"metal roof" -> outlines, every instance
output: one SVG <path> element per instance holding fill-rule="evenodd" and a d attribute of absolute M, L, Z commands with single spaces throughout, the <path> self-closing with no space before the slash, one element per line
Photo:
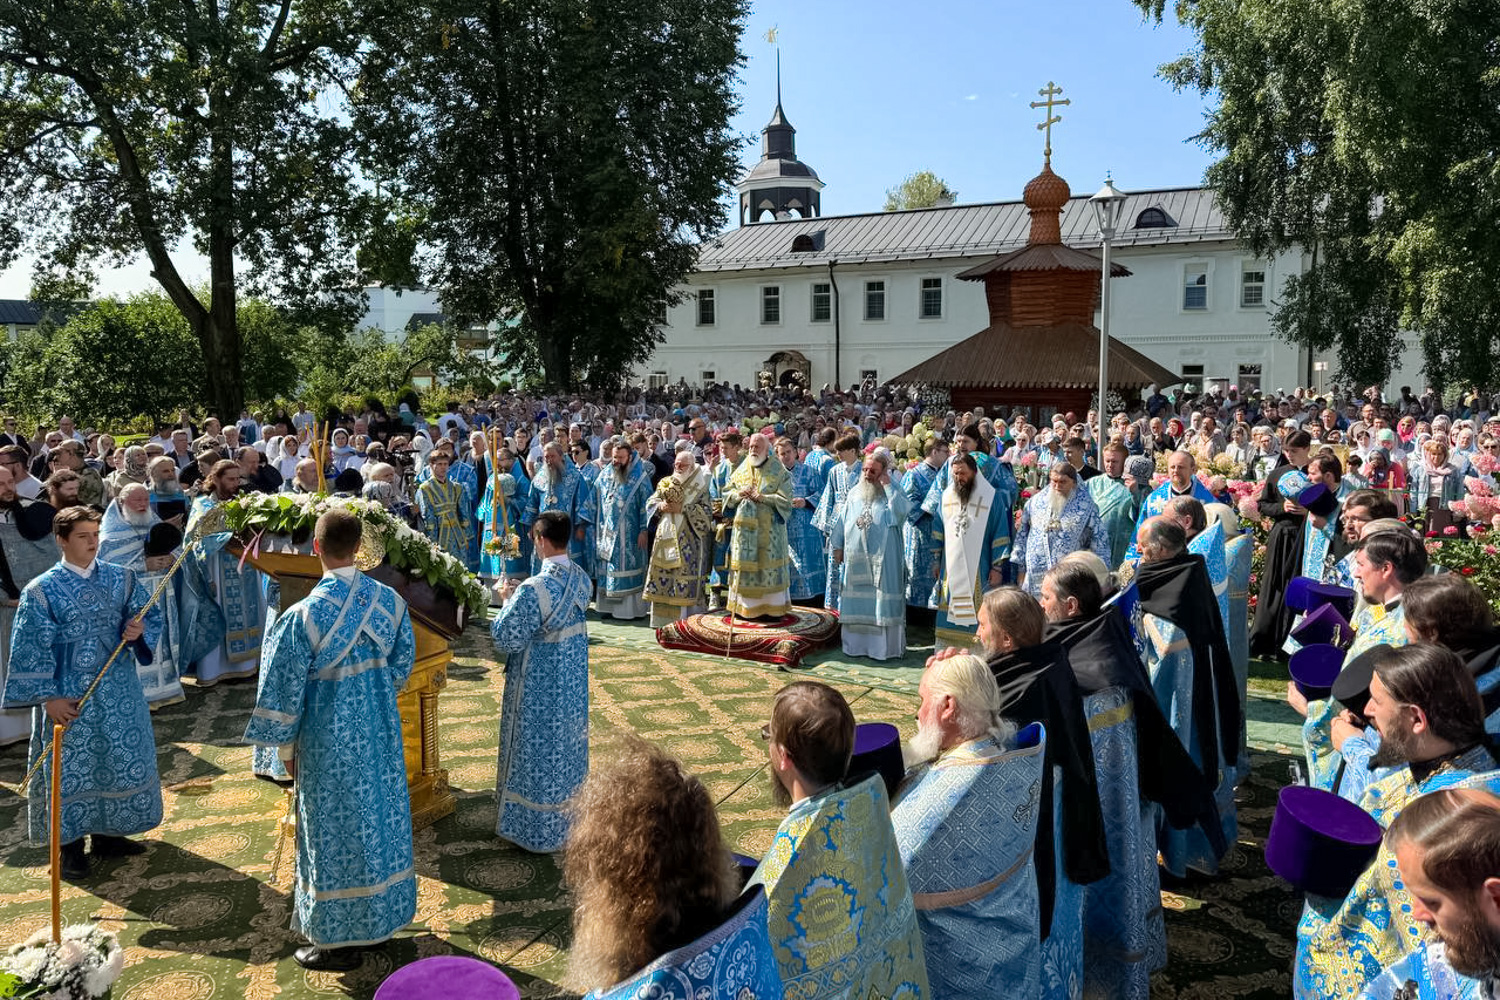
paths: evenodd
<path fill-rule="evenodd" d="M 40 323 L 42 314 L 37 305 L 29 300 L 21 299 L 0 299 L 0 325 L 34 326 Z"/>
<path fill-rule="evenodd" d="M 949 258 L 988 257 L 1024 247 L 1031 223 L 1025 204 L 1013 201 L 755 223 L 733 229 L 703 243 L 696 270 L 706 272 L 827 265 L 831 260 L 842 264 Z M 1210 189 L 1195 186 L 1128 193 L 1114 246 L 1150 246 L 1234 240 Z M 1074 196 L 1065 206 L 1061 221 L 1063 243 L 1077 247 L 1098 246 L 1099 240 L 1088 196 Z M 1139 229 L 1132 228 L 1140 213 L 1155 206 L 1179 224 L 1171 227 Z M 824 231 L 823 248 L 813 252 L 792 253 L 791 244 L 796 235 Z"/>

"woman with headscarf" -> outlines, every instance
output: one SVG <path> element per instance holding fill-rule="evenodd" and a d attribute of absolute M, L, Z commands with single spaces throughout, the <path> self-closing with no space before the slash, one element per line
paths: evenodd
<path fill-rule="evenodd" d="M 106 480 L 107 493 L 109 498 L 117 497 L 124 486 L 134 483 L 150 487 L 147 465 L 147 455 L 144 447 L 133 445 L 124 449 L 122 467 L 108 476 Z"/>
<path fill-rule="evenodd" d="M 1231 430 L 1231 438 L 1224 451 L 1234 463 L 1244 469 L 1248 475 L 1255 458 L 1255 451 L 1250 441 L 1250 429 L 1243 423 L 1236 423 Z"/>

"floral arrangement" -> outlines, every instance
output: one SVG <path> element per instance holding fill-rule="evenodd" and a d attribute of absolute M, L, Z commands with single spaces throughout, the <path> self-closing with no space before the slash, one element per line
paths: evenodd
<path fill-rule="evenodd" d="M 520 539 L 516 532 L 511 530 L 498 535 L 493 535 L 483 543 L 484 552 L 489 555 L 498 556 L 509 559 L 518 557 L 520 553 Z"/>
<path fill-rule="evenodd" d="M 1467 526 L 1467 535 L 1456 525 L 1447 526 L 1440 535 L 1435 532 L 1427 532 L 1426 545 L 1430 562 L 1459 574 L 1473 583 L 1483 592 L 1494 610 L 1500 614 L 1500 557 L 1500 546 L 1488 540 L 1492 535 L 1500 539 L 1500 531 L 1482 524 L 1475 523 Z"/>
<path fill-rule="evenodd" d="M 1494 487 L 1485 479 L 1477 477 L 1466 477 L 1464 481 L 1468 494 L 1465 498 L 1453 502 L 1450 506 L 1454 512 L 1475 521 L 1487 524 L 1500 512 L 1500 497 L 1495 496 Z"/>
<path fill-rule="evenodd" d="M 240 536 L 309 536 L 319 516 L 335 507 L 351 511 L 364 525 L 366 536 L 383 544 L 385 562 L 437 588 L 447 590 L 474 615 L 482 614 L 489 606 L 489 595 L 482 583 L 464 565 L 387 510 L 379 501 L 329 496 L 325 494 L 249 493 L 237 496 L 223 505 L 226 529 Z"/>
<path fill-rule="evenodd" d="M 114 934 L 103 931 L 97 925 L 85 924 L 63 928 L 60 943 L 52 943 L 50 930 L 44 929 L 0 957 L 0 996 L 54 1000 L 95 1000 L 106 995 L 124 969 L 124 952 Z"/>

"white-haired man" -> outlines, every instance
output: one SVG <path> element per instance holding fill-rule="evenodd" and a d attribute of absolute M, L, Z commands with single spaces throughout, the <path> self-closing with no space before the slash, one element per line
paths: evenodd
<path fill-rule="evenodd" d="M 852 489 L 839 517 L 834 523 L 830 541 L 834 562 L 841 564 L 840 629 L 844 654 L 883 660 L 901 657 L 905 650 L 905 571 L 903 531 L 910 504 L 904 492 L 892 484 L 890 470 L 894 460 L 888 449 L 879 448 L 864 461 L 860 482 Z"/>
<path fill-rule="evenodd" d="M 1035 597 L 1040 597 L 1042 581 L 1047 572 L 1065 556 L 1076 551 L 1091 551 L 1105 561 L 1112 557 L 1109 537 L 1103 527 L 1098 508 L 1088 490 L 1080 489 L 1079 472 L 1069 462 L 1056 462 L 1049 471 L 1049 485 L 1027 501 L 1018 523 L 1011 558 L 1018 566 L 1024 587 Z"/>
<path fill-rule="evenodd" d="M 559 511 L 568 515 L 573 535 L 567 551 L 570 559 L 592 577 L 594 564 L 592 548 L 593 528 L 596 521 L 595 491 L 575 466 L 566 461 L 564 447 L 556 441 L 548 441 L 541 449 L 542 466 L 531 481 L 521 522 L 527 532 L 537 523 L 540 514 L 550 511 Z M 533 552 L 531 574 L 536 575 L 542 571 L 542 558 Z"/>
<path fill-rule="evenodd" d="M 691 447 L 675 453 L 673 473 L 660 482 L 648 502 L 648 515 L 656 520 L 656 533 L 645 583 L 645 597 L 651 605 L 651 626 L 658 627 L 706 610 L 707 574 L 712 553 L 712 520 L 708 473 L 695 460 Z"/>
<path fill-rule="evenodd" d="M 1037 882 L 1032 855 L 1042 784 L 1045 739 L 1040 726 L 1030 726 L 1019 735 L 1000 715 L 1001 697 L 995 678 L 983 660 L 970 654 L 930 660 L 919 685 L 918 734 L 905 748 L 911 766 L 891 812 L 900 853 L 916 906 L 932 997 L 1040 995 L 1040 932 Z"/>
<path fill-rule="evenodd" d="M 764 434 L 754 434 L 749 440 L 749 456 L 734 470 L 723 497 L 725 516 L 731 520 L 727 608 L 732 614 L 747 618 L 786 615 L 790 610 L 790 563 L 787 522 L 792 506 L 791 476 L 781 462 L 770 454 L 771 442 Z"/>

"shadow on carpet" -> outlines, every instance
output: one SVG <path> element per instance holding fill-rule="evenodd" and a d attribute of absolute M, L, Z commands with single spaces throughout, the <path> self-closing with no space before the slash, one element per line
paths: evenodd
<path fill-rule="evenodd" d="M 301 939 L 290 931 L 290 848 L 272 873 L 285 798 L 279 789 L 250 775 L 250 750 L 238 742 L 255 695 L 250 682 L 188 690 L 188 701 L 154 715 L 166 815 L 146 855 L 104 863 L 86 886 L 64 888 L 66 921 L 100 920 L 122 937 L 128 966 L 113 991 L 114 1000 L 289 1000 L 333 996 L 368 998 L 391 970 L 429 954 L 467 954 L 501 965 L 529 998 L 563 996 L 557 985 L 566 965 L 571 904 L 554 859 L 503 846 L 494 836 L 495 745 L 503 672 L 490 654 L 487 633 L 474 626 L 461 639 L 440 708 L 442 757 L 457 795 L 457 812 L 415 836 L 419 909 L 412 925 L 348 973 L 307 973 L 290 959 Z M 794 678 L 815 675 L 842 690 L 860 721 L 886 721 L 913 735 L 917 678 L 927 651 L 915 650 L 892 666 L 841 661 L 837 647 L 818 652 L 810 669 L 788 675 L 774 667 L 661 650 L 648 628 L 591 623 L 591 743 L 595 756 L 609 753 L 611 738 L 628 730 L 662 745 L 700 776 L 716 800 L 730 848 L 753 857 L 765 852 L 782 814 L 770 800 L 765 744 L 758 737 L 774 692 Z M 1171 965 L 1152 979 L 1158 997 L 1285 998 L 1299 900 L 1265 869 L 1260 853 L 1278 786 L 1285 782 L 1285 758 L 1257 751 L 1241 814 L 1241 841 L 1222 878 L 1176 888 L 1166 899 Z M 7 789 L 0 798 L 0 945 L 20 941 L 49 921 L 45 850 L 25 842 L 26 805 Z M 0 749 L 0 780 L 13 786 L 25 768 L 24 744 Z"/>

